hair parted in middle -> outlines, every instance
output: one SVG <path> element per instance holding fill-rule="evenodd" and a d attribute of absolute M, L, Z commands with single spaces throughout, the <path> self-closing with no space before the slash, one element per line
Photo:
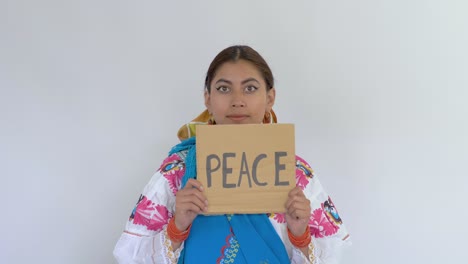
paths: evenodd
<path fill-rule="evenodd" d="M 248 46 L 244 45 L 235 45 L 224 49 L 214 58 L 209 67 L 206 75 L 205 82 L 205 88 L 210 94 L 211 90 L 210 83 L 215 75 L 218 68 L 223 64 L 227 62 L 236 62 L 240 60 L 244 60 L 250 62 L 256 67 L 263 77 L 266 83 L 266 87 L 267 91 L 274 87 L 274 80 L 273 75 L 270 68 L 262 56 L 256 51 L 252 48 Z"/>

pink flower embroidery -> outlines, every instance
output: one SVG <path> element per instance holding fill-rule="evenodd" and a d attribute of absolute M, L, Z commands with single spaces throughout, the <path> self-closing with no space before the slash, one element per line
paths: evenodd
<path fill-rule="evenodd" d="M 133 223 L 138 225 L 142 225 L 146 226 L 148 230 L 157 231 L 161 231 L 164 225 L 165 225 L 169 222 L 169 218 L 173 215 L 168 211 L 166 207 L 162 205 L 156 205 L 150 200 L 143 196 L 142 200 L 138 204 L 136 207 L 133 218 Z"/>
<path fill-rule="evenodd" d="M 286 223 L 285 216 L 285 214 L 283 213 L 273 213 L 269 214 L 269 217 L 274 219 L 275 220 L 277 221 L 275 222 L 282 223 Z"/>
<path fill-rule="evenodd" d="M 309 181 L 313 176 L 313 172 L 308 163 L 300 157 L 296 156 L 296 185 L 300 187 L 303 191 L 306 188 L 309 183 Z"/>
<path fill-rule="evenodd" d="M 321 208 L 317 208 L 319 209 L 314 210 L 310 219 L 309 223 L 311 235 L 312 235 L 319 238 L 332 235 L 336 233 L 338 229 L 338 227 L 334 225 L 329 221 L 324 212 Z"/>
<path fill-rule="evenodd" d="M 179 189 L 181 184 L 181 180 L 185 172 L 185 163 L 181 160 L 179 156 L 175 154 L 172 155 L 165 159 L 159 170 L 167 180 L 172 191 L 174 195 L 175 195 L 178 190 Z"/>

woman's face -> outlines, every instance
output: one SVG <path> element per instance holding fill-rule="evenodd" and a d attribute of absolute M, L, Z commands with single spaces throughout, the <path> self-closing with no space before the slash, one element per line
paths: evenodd
<path fill-rule="evenodd" d="M 270 111 L 274 103 L 275 97 L 275 92 L 274 88 L 270 89 L 268 93 L 265 81 L 261 74 L 253 64 L 244 60 L 240 60 L 236 62 L 226 62 L 220 66 L 210 84 L 211 92 L 205 91 L 205 104 L 208 110 L 213 116 L 217 124 L 258 124 L 262 123 L 265 113 Z"/>

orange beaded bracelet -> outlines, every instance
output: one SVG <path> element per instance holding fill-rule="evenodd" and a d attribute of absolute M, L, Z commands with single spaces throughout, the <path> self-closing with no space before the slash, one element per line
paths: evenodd
<path fill-rule="evenodd" d="M 167 233 L 170 240 L 177 243 L 180 243 L 184 241 L 188 238 L 192 224 L 190 224 L 186 231 L 180 231 L 176 226 L 175 221 L 175 217 L 173 217 L 169 222 L 167 228 Z"/>
<path fill-rule="evenodd" d="M 308 226 L 307 226 L 305 231 L 302 235 L 297 237 L 292 234 L 288 227 L 288 235 L 289 239 L 294 246 L 298 248 L 303 248 L 309 245 L 311 241 L 310 227 Z"/>

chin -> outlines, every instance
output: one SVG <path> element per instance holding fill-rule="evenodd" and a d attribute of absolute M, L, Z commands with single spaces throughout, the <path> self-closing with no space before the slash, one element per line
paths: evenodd
<path fill-rule="evenodd" d="M 252 118 L 247 118 L 240 120 L 235 120 L 228 118 L 226 118 L 221 121 L 222 122 L 217 122 L 217 124 L 222 125 L 232 125 L 249 124 L 262 124 L 263 119 L 257 122 L 257 121 L 250 119 Z"/>
<path fill-rule="evenodd" d="M 248 120 L 242 120 L 236 121 L 238 120 L 232 120 L 228 119 L 221 123 L 217 123 L 217 124 L 224 125 L 235 125 L 250 124 L 254 124 L 250 121 Z"/>
<path fill-rule="evenodd" d="M 230 124 L 240 124 L 238 125 L 245 124 L 243 125 L 252 124 L 260 124 L 263 122 L 254 122 L 250 120 L 248 121 L 233 122 Z"/>

